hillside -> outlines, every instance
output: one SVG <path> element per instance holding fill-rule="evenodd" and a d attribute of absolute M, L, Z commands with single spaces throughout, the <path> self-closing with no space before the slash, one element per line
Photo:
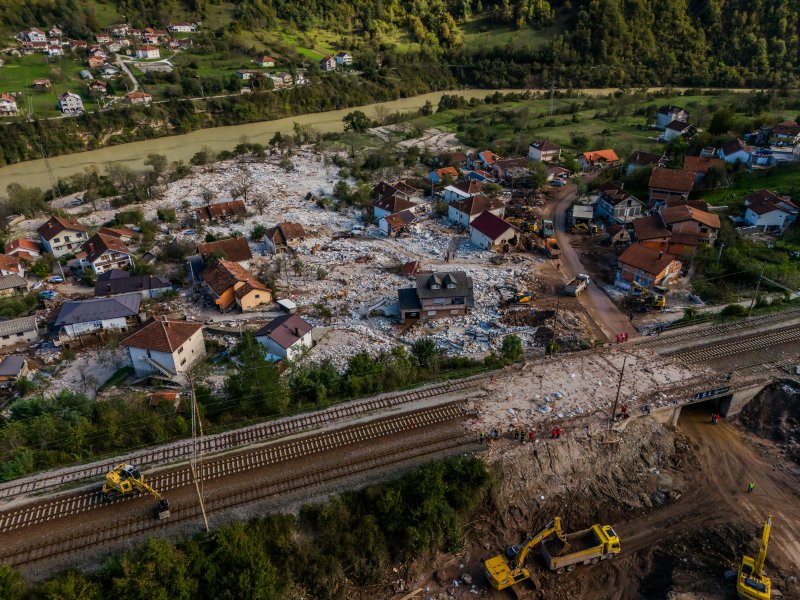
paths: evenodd
<path fill-rule="evenodd" d="M 427 2 L 358 0 L 344 4 L 328 0 L 301 2 L 293 0 L 75 0 L 60 3 L 52 0 L 7 0 L 0 4 L 0 30 L 10 34 L 26 27 L 60 24 L 69 37 L 90 38 L 93 31 L 125 16 L 135 25 L 165 25 L 176 19 L 200 20 L 217 39 L 232 33 L 240 44 L 279 53 L 293 50 L 312 59 L 342 43 L 363 54 L 391 50 L 423 52 L 416 60 L 450 64 L 464 83 L 483 85 L 546 85 L 553 80 L 560 86 L 666 84 L 737 86 L 750 85 L 782 86 L 796 80 L 800 53 L 800 17 L 794 0 L 633 0 L 434 0 Z"/>

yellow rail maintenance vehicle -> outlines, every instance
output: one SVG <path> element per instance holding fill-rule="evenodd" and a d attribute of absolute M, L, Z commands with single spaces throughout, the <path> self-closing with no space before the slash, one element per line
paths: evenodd
<path fill-rule="evenodd" d="M 154 497 L 158 502 L 156 513 L 158 518 L 162 520 L 168 518 L 170 514 L 168 500 L 146 482 L 138 468 L 122 463 L 106 474 L 106 480 L 102 490 L 104 499 L 110 500 L 119 497 L 131 496 L 135 493 L 147 493 Z"/>

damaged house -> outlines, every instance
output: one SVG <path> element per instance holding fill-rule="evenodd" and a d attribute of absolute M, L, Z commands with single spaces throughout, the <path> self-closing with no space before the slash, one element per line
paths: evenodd
<path fill-rule="evenodd" d="M 473 285 L 473 280 L 462 271 L 419 274 L 415 276 L 415 287 L 398 289 L 400 320 L 402 323 L 407 319 L 417 319 L 422 320 L 440 317 L 463 316 L 474 306 Z"/>

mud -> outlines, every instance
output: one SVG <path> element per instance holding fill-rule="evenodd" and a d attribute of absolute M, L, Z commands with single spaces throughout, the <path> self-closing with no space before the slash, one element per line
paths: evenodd
<path fill-rule="evenodd" d="M 740 419 L 746 428 L 757 435 L 774 441 L 782 448 L 788 458 L 800 464 L 800 384 L 789 382 L 784 382 L 769 387 L 746 406 L 740 415 Z"/>
<path fill-rule="evenodd" d="M 775 589 L 785 598 L 800 598 L 800 467 L 784 458 L 785 431 L 796 431 L 796 396 L 780 385 L 767 390 L 748 407 L 741 423 L 723 422 L 713 427 L 708 421 L 708 406 L 685 410 L 676 429 L 670 429 L 644 418 L 630 424 L 621 439 L 606 443 L 604 431 L 583 431 L 572 437 L 530 444 L 500 443 L 483 455 L 497 478 L 490 496 L 473 522 L 466 525 L 468 543 L 460 554 L 436 556 L 398 569 L 398 579 L 383 597 L 397 600 L 410 590 L 421 590 L 414 598 L 437 600 L 464 598 L 514 598 L 512 591 L 491 591 L 482 573 L 484 560 L 519 542 L 558 514 L 569 532 L 597 523 L 611 523 L 622 540 L 623 554 L 616 559 L 559 576 L 546 569 L 536 549 L 527 562 L 535 580 L 515 586 L 516 597 L 535 600 L 586 599 L 726 600 L 736 598 L 734 573 L 744 552 L 754 556 L 758 549 L 761 525 L 767 513 L 775 518 L 766 567 Z M 779 440 L 779 444 L 750 432 L 748 427 Z M 751 495 L 744 488 L 750 479 L 757 484 Z"/>

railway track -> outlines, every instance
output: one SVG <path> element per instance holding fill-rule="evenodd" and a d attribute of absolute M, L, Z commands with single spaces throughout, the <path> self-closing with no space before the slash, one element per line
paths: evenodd
<path fill-rule="evenodd" d="M 224 456 L 204 462 L 200 479 L 206 482 L 285 461 L 296 459 L 362 442 L 460 418 L 468 416 L 462 401 L 455 401 L 441 406 L 387 418 L 286 442 L 260 447 L 252 451 Z M 0 513 L 0 534 L 12 532 L 27 527 L 97 509 L 103 505 L 131 501 L 136 497 L 125 497 L 105 501 L 98 489 L 58 497 L 50 500 L 28 504 L 19 508 Z M 189 485 L 193 482 L 190 467 L 186 466 L 168 472 L 156 474 L 148 479 L 149 483 L 162 493 Z"/>
<path fill-rule="evenodd" d="M 756 350 L 767 349 L 773 346 L 800 340 L 800 325 L 788 328 L 760 333 L 727 341 L 711 343 L 697 348 L 666 353 L 666 356 L 674 357 L 686 362 L 696 363 L 713 360 L 745 352 L 751 352 Z"/>
<path fill-rule="evenodd" d="M 638 338 L 632 342 L 638 347 L 651 348 L 656 348 L 669 345 L 683 341 L 698 341 L 706 337 L 728 333 L 741 332 L 773 322 L 781 322 L 796 317 L 800 317 L 800 309 L 792 309 L 783 312 L 756 317 L 732 323 L 722 324 L 705 327 L 699 330 L 687 331 L 646 338 Z"/>
<path fill-rule="evenodd" d="M 203 454 L 214 454 L 268 441 L 312 429 L 346 418 L 386 409 L 423 399 L 458 391 L 466 391 L 477 387 L 493 375 L 487 374 L 410 391 L 351 402 L 315 412 L 263 423 L 224 433 L 208 436 L 203 439 L 201 450 Z M 20 495 L 39 492 L 68 484 L 102 477 L 112 468 L 123 461 L 144 468 L 171 464 L 190 459 L 192 452 L 192 440 L 185 440 L 171 445 L 154 448 L 66 469 L 59 469 L 57 473 L 44 473 L 5 483 L 0 484 L 0 500 L 13 498 Z"/>
<path fill-rule="evenodd" d="M 244 491 L 216 494 L 205 502 L 206 514 L 213 514 L 277 496 L 283 496 L 344 478 L 364 474 L 378 469 L 385 470 L 408 461 L 455 450 L 470 446 L 476 448 L 474 436 L 463 435 L 455 437 L 450 434 L 424 443 L 415 442 L 411 445 L 343 463 L 334 467 L 315 470 L 304 474 L 271 481 L 251 487 Z M 151 518 L 133 519 L 96 527 L 90 530 L 16 550 L 6 551 L 0 550 L 0 560 L 17 567 L 70 554 L 86 548 L 95 548 L 105 544 L 177 524 L 184 521 L 199 520 L 201 515 L 199 505 L 193 504 L 171 506 L 171 516 L 166 522 Z"/>

